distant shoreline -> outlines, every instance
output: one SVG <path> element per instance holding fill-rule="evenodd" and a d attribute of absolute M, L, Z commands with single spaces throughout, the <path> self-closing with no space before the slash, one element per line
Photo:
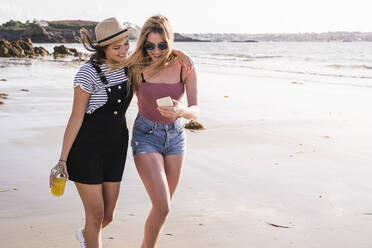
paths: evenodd
<path fill-rule="evenodd" d="M 259 42 L 270 41 L 274 42 L 283 41 L 310 42 L 308 41 L 327 42 L 332 42 L 336 41 L 345 42 L 350 42 L 363 41 L 372 42 L 372 32 L 351 32 L 338 31 L 334 32 L 325 32 L 317 33 L 313 32 L 295 33 L 260 33 L 256 34 L 232 33 L 174 33 L 175 42 Z M 29 38 L 35 43 L 74 43 L 79 42 L 80 36 L 80 28 L 86 28 L 94 35 L 94 28 L 97 22 L 80 20 L 43 21 L 36 21 L 23 23 L 19 21 L 10 20 L 6 23 L 0 25 L 0 40 L 7 40 L 11 41 Z M 133 23 L 125 22 L 126 26 L 131 27 L 133 31 L 129 38 L 136 41 L 141 27 Z"/>

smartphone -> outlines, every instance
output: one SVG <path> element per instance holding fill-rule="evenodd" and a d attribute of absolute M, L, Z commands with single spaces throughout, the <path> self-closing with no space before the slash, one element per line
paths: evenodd
<path fill-rule="evenodd" d="M 166 96 L 168 97 L 164 97 L 162 98 L 156 99 L 157 105 L 162 107 L 163 106 L 174 106 L 173 102 L 170 96 Z"/>

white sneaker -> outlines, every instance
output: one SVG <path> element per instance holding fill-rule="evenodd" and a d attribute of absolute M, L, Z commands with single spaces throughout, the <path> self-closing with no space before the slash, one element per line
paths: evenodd
<path fill-rule="evenodd" d="M 77 230 L 76 233 L 76 239 L 79 241 L 80 245 L 81 248 L 86 248 L 86 243 L 84 238 L 83 231 L 85 229 L 81 228 Z"/>

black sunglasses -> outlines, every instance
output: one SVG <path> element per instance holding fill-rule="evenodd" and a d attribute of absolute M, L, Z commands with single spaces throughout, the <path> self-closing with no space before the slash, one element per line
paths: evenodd
<path fill-rule="evenodd" d="M 155 44 L 150 42 L 146 42 L 144 45 L 144 48 L 148 50 L 154 50 L 155 48 Z M 168 43 L 166 42 L 161 42 L 157 44 L 158 49 L 161 50 L 166 50 L 168 47 Z"/>

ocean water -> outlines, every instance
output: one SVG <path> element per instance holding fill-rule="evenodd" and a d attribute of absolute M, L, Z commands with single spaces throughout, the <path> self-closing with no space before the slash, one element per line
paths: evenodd
<path fill-rule="evenodd" d="M 372 87 L 372 43 L 365 42 L 353 43 L 333 42 L 335 43 L 313 42 L 270 42 L 248 43 L 231 43 L 224 42 L 220 43 L 176 43 L 176 47 L 181 49 L 190 54 L 197 64 L 206 64 L 227 71 L 258 76 L 288 79 L 295 81 L 305 81 L 317 83 L 338 84 L 345 85 L 367 87 Z"/>
<path fill-rule="evenodd" d="M 253 76 L 286 79 L 299 83 L 304 82 L 357 87 L 372 87 L 372 42 L 260 42 L 256 43 L 224 42 L 199 43 L 177 42 L 174 47 L 182 50 L 192 57 L 196 66 L 212 72 L 221 73 L 248 75 Z M 54 60 L 51 55 L 37 60 L 21 59 L 0 59 L 0 77 L 8 76 L 14 78 L 32 75 L 36 84 L 43 84 L 43 80 L 37 82 L 38 75 L 45 74 L 47 79 L 56 81 L 59 76 L 67 76 L 75 73 L 82 63 L 76 62 L 70 62 L 72 58 Z M 81 44 L 64 44 L 68 47 L 73 47 L 85 53 L 87 52 Z M 51 52 L 56 44 L 34 44 L 34 46 L 42 46 Z M 56 68 L 63 68 L 63 71 L 56 73 Z M 131 50 L 135 47 L 135 43 L 131 42 Z M 29 70 L 30 74 L 24 73 Z"/>

